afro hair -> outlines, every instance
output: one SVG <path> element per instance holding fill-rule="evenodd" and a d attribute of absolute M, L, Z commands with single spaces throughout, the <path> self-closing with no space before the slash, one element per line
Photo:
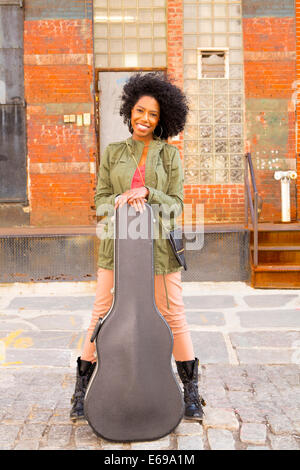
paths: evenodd
<path fill-rule="evenodd" d="M 150 96 L 156 99 L 160 106 L 160 121 L 154 133 L 163 140 L 178 135 L 184 128 L 189 110 L 186 97 L 183 92 L 161 73 L 157 72 L 151 72 L 145 74 L 137 73 L 130 77 L 124 86 L 121 101 L 120 114 L 123 118 L 124 123 L 128 125 L 130 132 L 132 132 L 131 121 L 131 112 L 137 101 L 143 96 Z"/>

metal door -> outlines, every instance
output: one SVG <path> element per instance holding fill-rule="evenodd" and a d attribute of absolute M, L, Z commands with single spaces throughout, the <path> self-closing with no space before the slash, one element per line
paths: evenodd
<path fill-rule="evenodd" d="M 26 202 L 27 198 L 26 144 L 25 120 L 24 83 L 23 58 L 24 51 L 23 48 L 23 1 L 0 0 L 0 202 Z"/>
<path fill-rule="evenodd" d="M 120 72 L 99 72 L 98 80 L 98 86 L 100 93 L 100 154 L 101 155 L 108 144 L 114 142 L 123 140 L 129 137 L 130 135 L 128 128 L 123 122 L 123 118 L 120 116 L 119 112 L 121 100 L 120 99 L 125 82 L 129 79 L 133 72 L 124 71 Z"/>
<path fill-rule="evenodd" d="M 116 142 L 124 140 L 130 136 L 128 128 L 123 122 L 123 119 L 119 113 L 121 102 L 122 89 L 125 83 L 132 75 L 136 74 L 136 71 L 125 71 L 109 72 L 99 71 L 98 76 L 98 88 L 100 93 L 99 120 L 100 150 L 100 157 L 108 143 Z M 148 72 L 140 70 L 139 72 L 143 74 Z M 163 75 L 164 71 L 157 72 Z"/>

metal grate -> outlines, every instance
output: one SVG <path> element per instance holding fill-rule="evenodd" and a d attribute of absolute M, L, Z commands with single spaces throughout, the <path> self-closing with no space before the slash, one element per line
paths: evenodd
<path fill-rule="evenodd" d="M 97 249 L 99 241 L 95 236 L 81 236 L 49 236 L 43 237 L 35 236 L 9 237 L 0 238 L 0 267 L 1 271 L 0 278 L 1 282 L 39 282 L 62 281 L 79 281 L 95 279 Z"/>
<path fill-rule="evenodd" d="M 182 272 L 182 280 L 186 282 L 213 281 L 211 282 L 230 281 L 246 281 L 250 279 L 249 250 L 249 235 L 248 231 L 243 230 L 238 232 L 216 233 L 204 233 L 204 244 L 202 249 L 198 251 L 192 251 L 186 250 L 186 258 L 188 270 Z"/>
<path fill-rule="evenodd" d="M 93 235 L 58 235 L 53 236 L 8 236 L 0 238 L 0 282 L 40 282 L 63 281 L 87 281 L 96 279 L 99 239 Z M 242 230 L 238 232 L 216 233 L 205 233 L 204 240 L 204 246 L 200 243 L 197 250 L 186 251 L 188 270 L 182 272 L 182 281 L 245 281 L 250 277 L 249 258 L 249 232 Z"/>

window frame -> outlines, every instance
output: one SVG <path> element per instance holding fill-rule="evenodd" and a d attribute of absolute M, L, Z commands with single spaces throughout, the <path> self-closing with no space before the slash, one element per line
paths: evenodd
<path fill-rule="evenodd" d="M 229 48 L 227 47 L 213 47 L 205 48 L 199 47 L 201 48 L 197 48 L 197 76 L 198 80 L 204 79 L 207 80 L 220 80 L 229 79 Z M 205 53 L 209 53 L 211 52 L 224 52 L 224 77 L 204 77 L 202 74 L 202 54 Z"/>

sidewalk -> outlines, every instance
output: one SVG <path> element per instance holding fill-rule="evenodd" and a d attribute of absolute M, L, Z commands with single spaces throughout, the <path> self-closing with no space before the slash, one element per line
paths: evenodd
<path fill-rule="evenodd" d="M 298 290 L 255 290 L 241 282 L 219 283 L 184 283 L 184 298 L 196 354 L 201 362 L 200 392 L 206 398 L 205 419 L 202 426 L 197 423 L 182 421 L 174 433 L 157 441 L 126 444 L 108 442 L 95 436 L 86 422 L 74 424 L 69 420 L 70 400 L 74 388 L 76 359 L 80 352 L 93 305 L 95 282 L 76 283 L 0 284 L 0 449 L 93 449 L 120 450 L 124 449 L 189 450 L 247 449 L 300 450 L 300 295 Z"/>

